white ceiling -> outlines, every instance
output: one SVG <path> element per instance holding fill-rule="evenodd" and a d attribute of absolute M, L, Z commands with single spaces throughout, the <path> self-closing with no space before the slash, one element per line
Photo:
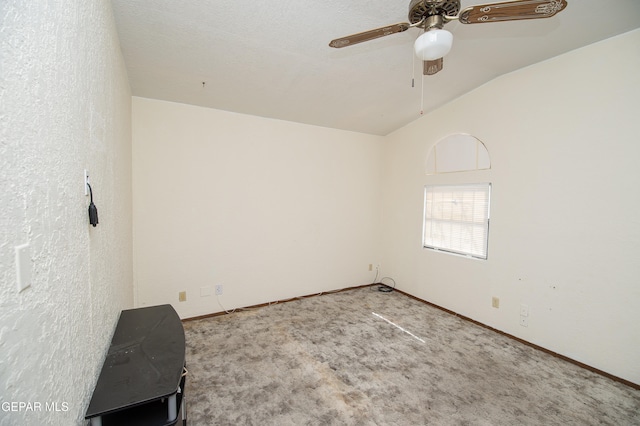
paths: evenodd
<path fill-rule="evenodd" d="M 415 28 L 383 38 L 340 49 L 327 47 L 332 39 L 398 22 L 407 22 L 409 0 L 271 0 L 111 0 L 133 95 L 202 106 L 253 115 L 372 134 L 385 135 L 420 117 L 422 101 L 426 113 L 498 76 L 563 53 L 640 27 L 640 0 L 568 0 L 567 9 L 549 19 L 469 25 L 452 22 L 445 27 L 454 34 L 453 50 L 444 60 L 444 69 L 434 76 L 422 77 L 420 61 L 413 61 L 413 42 L 422 31 Z M 461 0 L 462 7 L 481 3 L 471 0 Z M 415 84 L 411 86 L 415 67 Z"/>

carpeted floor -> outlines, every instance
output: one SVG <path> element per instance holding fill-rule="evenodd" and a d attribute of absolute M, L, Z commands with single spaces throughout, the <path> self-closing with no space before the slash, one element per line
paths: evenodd
<path fill-rule="evenodd" d="M 188 376 L 186 390 L 189 425 L 211 425 L 640 425 L 640 391 L 608 379 L 398 293 L 380 293 L 373 287 L 365 287 L 202 320 L 185 322 Z"/>

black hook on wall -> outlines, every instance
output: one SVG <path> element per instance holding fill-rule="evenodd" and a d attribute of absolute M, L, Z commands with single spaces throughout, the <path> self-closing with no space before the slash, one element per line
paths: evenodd
<path fill-rule="evenodd" d="M 89 188 L 90 198 L 90 204 L 88 210 L 89 216 L 89 220 L 90 224 L 95 228 L 98 223 L 98 215 L 97 208 L 93 202 L 92 188 L 91 187 L 89 183 L 87 183 L 87 187 Z"/>

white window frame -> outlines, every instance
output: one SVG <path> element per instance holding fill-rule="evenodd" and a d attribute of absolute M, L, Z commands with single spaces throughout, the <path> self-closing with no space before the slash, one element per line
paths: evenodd
<path fill-rule="evenodd" d="M 491 183 L 472 183 L 465 184 L 426 185 L 424 189 L 424 206 L 422 239 L 424 248 L 485 260 L 488 258 L 488 240 L 490 216 Z"/>

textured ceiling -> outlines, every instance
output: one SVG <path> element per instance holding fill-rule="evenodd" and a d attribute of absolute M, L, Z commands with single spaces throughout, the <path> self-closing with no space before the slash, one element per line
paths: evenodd
<path fill-rule="evenodd" d="M 501 75 L 563 53 L 640 27 L 640 0 L 569 0 L 565 10 L 550 19 L 470 25 L 451 22 L 445 27 L 455 35 L 453 49 L 445 59 L 444 69 L 436 75 L 422 78 L 420 62 L 413 60 L 413 42 L 422 31 L 417 29 L 341 49 L 330 48 L 327 43 L 332 39 L 398 22 L 406 22 L 409 0 L 276 0 L 265 2 L 242 0 L 111 0 L 133 95 L 190 104 L 247 114 L 372 134 L 385 135 L 420 117 L 421 108 L 427 112 Z M 470 0 L 461 0 L 462 7 L 481 3 Z"/>

